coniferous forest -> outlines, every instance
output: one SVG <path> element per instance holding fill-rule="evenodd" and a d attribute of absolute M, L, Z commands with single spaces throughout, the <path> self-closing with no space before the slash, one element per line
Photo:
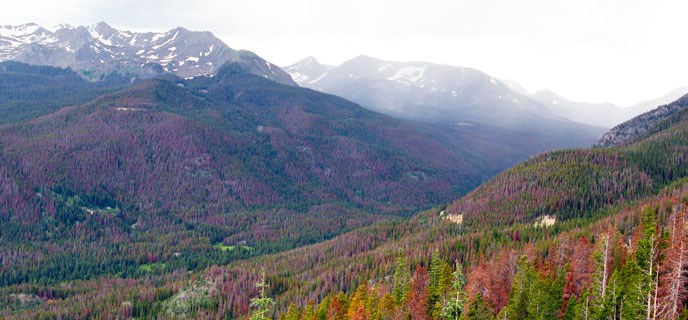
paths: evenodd
<path fill-rule="evenodd" d="M 490 148 L 497 140 L 484 139 L 471 146 L 462 142 L 476 132 L 458 131 L 388 118 L 337 97 L 273 82 L 245 72 L 236 64 L 226 65 L 213 76 L 182 79 L 172 76 L 133 82 L 113 74 L 105 81 L 87 82 L 70 70 L 13 63 L 0 63 L 0 308 L 0 319 L 579 319 L 688 319 L 688 95 L 675 103 L 683 108 L 623 144 L 608 148 L 575 149 L 543 152 L 517 164 L 503 158 L 507 151 Z M 499 140 L 509 136 L 496 131 Z"/>

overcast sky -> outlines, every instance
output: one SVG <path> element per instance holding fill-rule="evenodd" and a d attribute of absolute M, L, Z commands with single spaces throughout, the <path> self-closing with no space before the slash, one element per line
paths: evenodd
<path fill-rule="evenodd" d="M 480 69 L 496 77 L 517 81 L 532 91 L 548 88 L 570 99 L 589 102 L 610 102 L 625 105 L 657 97 L 677 87 L 688 85 L 688 25 L 685 18 L 688 11 L 688 0 L 390 0 L 287 0 L 169 0 L 163 1 L 141 0 L 26 0 L 3 3 L 0 13 L 0 25 L 33 22 L 46 26 L 59 24 L 88 25 L 103 21 L 118 29 L 141 31 L 163 31 L 179 26 L 198 31 L 211 31 L 233 48 L 250 50 L 279 65 L 288 65 L 307 56 L 314 56 L 322 62 L 335 65 L 362 54 L 386 60 L 407 61 L 425 61 Z"/>

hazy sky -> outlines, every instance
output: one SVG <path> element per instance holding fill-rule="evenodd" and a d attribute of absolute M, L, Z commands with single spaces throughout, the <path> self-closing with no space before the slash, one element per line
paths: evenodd
<path fill-rule="evenodd" d="M 591 102 L 610 102 L 626 105 L 661 95 L 676 87 L 688 85 L 688 27 L 685 16 L 688 11 L 688 0 L 391 0 L 350 0 L 344 1 L 322 0 L 170 0 L 162 1 L 140 0 L 26 0 L 3 3 L 0 24 L 17 24 L 32 22 L 47 26 L 59 24 L 88 25 L 103 21 L 119 29 L 161 31 L 180 26 L 193 30 L 209 30 L 233 48 L 250 50 L 279 65 L 288 65 L 307 56 L 314 56 L 324 63 L 337 64 L 362 54 L 388 60 L 405 61 L 418 60 L 480 69 L 496 77 L 516 80 L 532 91 L 548 88 L 570 99 Z"/>

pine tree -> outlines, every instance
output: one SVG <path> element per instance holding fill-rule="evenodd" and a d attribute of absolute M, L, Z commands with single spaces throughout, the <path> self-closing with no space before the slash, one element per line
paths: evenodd
<path fill-rule="evenodd" d="M 327 294 L 323 299 L 318 305 L 316 316 L 318 320 L 326 320 L 328 311 L 329 308 L 333 298 L 331 294 Z"/>
<path fill-rule="evenodd" d="M 493 319 L 494 317 L 489 307 L 479 291 L 474 298 L 467 311 L 466 318 L 470 320 L 486 320 Z"/>
<path fill-rule="evenodd" d="M 292 302 L 289 306 L 287 312 L 284 316 L 284 320 L 299 320 L 301 316 L 301 310 Z"/>
<path fill-rule="evenodd" d="M 373 287 L 373 289 L 369 292 L 368 297 L 366 304 L 366 310 L 369 320 L 382 320 L 383 316 L 381 309 L 383 304 L 381 297 L 379 295 L 379 291 L 377 287 Z"/>
<path fill-rule="evenodd" d="M 401 250 L 400 250 L 397 256 L 396 265 L 394 276 L 394 282 L 392 294 L 394 301 L 398 306 L 402 306 L 406 304 L 408 300 L 410 280 L 410 269 L 407 262 L 405 257 Z"/>
<path fill-rule="evenodd" d="M 386 294 L 382 296 L 379 307 L 380 315 L 387 317 L 384 319 L 386 319 L 391 315 L 395 313 L 396 307 L 393 296 L 389 293 L 386 293 Z"/>
<path fill-rule="evenodd" d="M 329 305 L 327 312 L 327 320 L 342 320 L 346 319 L 347 315 L 348 303 L 348 299 L 346 295 L 342 292 L 340 292 L 332 299 Z"/>
<path fill-rule="evenodd" d="M 626 263 L 622 268 L 620 272 L 622 301 L 619 312 L 621 319 L 645 319 L 646 313 L 645 295 L 646 277 L 644 277 L 643 270 L 638 266 L 637 259 L 628 257 Z"/>
<path fill-rule="evenodd" d="M 451 283 L 452 291 L 449 298 L 444 305 L 442 309 L 441 316 L 444 319 L 448 319 L 458 320 L 464 312 L 465 298 L 464 286 L 466 281 L 462 271 L 462 265 L 456 260 L 456 268 L 453 274 L 452 273 L 453 278 Z"/>
<path fill-rule="evenodd" d="M 304 310 L 301 319 L 306 320 L 316 320 L 316 313 L 313 300 L 309 300 L 308 304 Z"/>
<path fill-rule="evenodd" d="M 259 290 L 259 297 L 250 299 L 250 306 L 254 309 L 251 315 L 250 320 L 265 320 L 270 319 L 269 312 L 270 314 L 270 307 L 273 303 L 273 300 L 267 296 L 266 288 L 270 286 L 266 282 L 265 270 L 262 270 L 261 275 L 261 280 L 255 285 Z"/>
<path fill-rule="evenodd" d="M 636 290 L 640 306 L 636 308 L 641 318 L 650 319 L 654 319 L 654 314 L 656 314 L 656 292 L 658 276 L 658 266 L 659 250 L 657 238 L 657 221 L 658 207 L 645 208 L 641 213 L 641 221 L 643 228 L 643 237 L 638 243 L 633 266 L 637 267 L 638 271 L 638 277 L 637 288 L 630 288 Z M 624 318 L 632 318 L 629 310 Z M 628 299 L 628 303 L 635 303 L 637 302 Z M 627 272 L 633 272 L 632 269 Z"/>
<path fill-rule="evenodd" d="M 623 311 L 624 301 L 626 297 L 622 289 L 621 281 L 628 281 L 631 279 L 621 279 L 620 274 L 616 269 L 609 279 L 606 294 L 602 302 L 602 306 L 598 312 L 597 318 L 602 319 L 620 319 L 621 315 Z"/>
<path fill-rule="evenodd" d="M 350 300 L 348 309 L 347 314 L 350 319 L 356 318 L 360 318 L 361 310 L 363 310 L 363 314 L 365 314 L 366 305 L 368 301 L 368 288 L 364 281 L 364 284 L 359 286 L 352 296 Z"/>
<path fill-rule="evenodd" d="M 592 310 L 591 306 L 594 302 L 592 300 L 592 294 L 588 291 L 584 291 L 580 297 L 571 299 L 567 307 L 567 310 L 564 316 L 564 320 L 586 320 L 593 319 Z"/>
<path fill-rule="evenodd" d="M 509 299 L 507 305 L 504 309 L 507 319 L 530 319 L 532 315 L 529 312 L 529 301 L 534 280 L 532 268 L 524 255 L 519 259 L 517 272 L 514 278 L 511 291 L 509 295 Z"/>
<path fill-rule="evenodd" d="M 603 232 L 599 238 L 596 252 L 594 253 L 595 271 L 593 275 L 593 283 L 592 300 L 594 304 L 590 305 L 591 314 L 598 315 L 603 312 L 610 272 L 612 247 L 612 242 L 611 235 L 607 232 Z"/>
<path fill-rule="evenodd" d="M 451 267 L 443 260 L 439 256 L 439 252 L 436 250 L 433 254 L 432 259 L 430 263 L 429 276 L 428 299 L 429 314 L 435 318 L 437 318 L 441 311 L 441 298 L 444 294 L 451 281 L 447 274 L 446 270 L 449 270 L 449 277 L 451 274 Z"/>
<path fill-rule="evenodd" d="M 528 290 L 530 292 L 527 303 L 527 309 L 532 319 L 551 319 L 558 318 L 560 313 L 563 302 L 563 291 L 565 284 L 565 280 L 566 272 L 561 271 L 558 275 L 554 274 L 544 277 L 540 276 L 533 268 L 528 268 L 528 275 L 531 284 Z"/>

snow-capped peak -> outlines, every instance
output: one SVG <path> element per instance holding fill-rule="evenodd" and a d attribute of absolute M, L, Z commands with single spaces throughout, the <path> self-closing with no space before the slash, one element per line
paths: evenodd
<path fill-rule="evenodd" d="M 184 77 L 214 74 L 224 63 L 233 62 L 245 65 L 249 72 L 290 85 L 294 84 L 288 75 L 281 70 L 265 63 L 263 59 L 254 54 L 248 55 L 230 48 L 209 32 L 192 32 L 180 27 L 166 32 L 134 32 L 115 29 L 102 21 L 94 25 L 73 27 L 67 24 L 63 24 L 46 29 L 34 23 L 15 26 L 0 26 L 0 61 L 11 60 L 39 65 L 69 66 L 77 70 L 97 70 L 89 73 L 88 78 L 100 76 L 115 69 L 138 72 L 151 76 L 151 70 L 169 72 Z M 145 68 L 152 63 L 162 66 L 162 68 Z"/>
<path fill-rule="evenodd" d="M 29 23 L 21 25 L 16 26 L 6 25 L 0 27 L 0 36 L 5 37 L 15 37 L 24 36 L 32 34 L 38 30 L 40 26 L 34 23 Z"/>

